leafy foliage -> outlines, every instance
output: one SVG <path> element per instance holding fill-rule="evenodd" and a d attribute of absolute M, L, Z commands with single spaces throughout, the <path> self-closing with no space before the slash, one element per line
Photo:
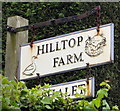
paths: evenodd
<path fill-rule="evenodd" d="M 97 91 L 97 93 L 96 98 L 95 98 L 90 101 L 89 101 L 86 99 L 74 101 L 68 97 L 67 98 L 67 94 L 62 93 L 59 91 L 54 91 L 51 89 L 49 88 L 52 87 L 48 84 L 43 85 L 45 86 L 37 85 L 34 88 L 30 89 L 27 88 L 24 82 L 20 81 L 21 82 L 15 82 L 14 80 L 10 81 L 8 81 L 7 77 L 1 76 L 0 77 L 2 79 L 2 83 L 0 86 L 1 89 L 2 87 L 2 97 L 0 97 L 0 101 L 2 101 L 2 109 L 5 110 L 15 109 L 19 110 L 32 111 L 44 111 L 49 110 L 56 111 L 72 111 L 87 110 L 98 111 L 101 109 L 107 109 L 105 110 L 112 109 L 118 109 L 118 106 L 113 106 L 111 109 L 107 102 L 108 92 L 110 90 L 110 86 L 107 83 L 103 82 L 100 84 L 101 86 L 105 85 L 105 87 Z M 77 96 L 78 98 L 78 95 Z"/>
<path fill-rule="evenodd" d="M 99 88 L 99 85 L 102 81 L 107 80 L 109 80 L 112 87 L 109 98 L 108 97 L 109 103 L 110 104 L 116 104 L 120 107 L 120 99 L 119 101 L 120 96 L 119 91 L 120 93 L 119 83 L 120 85 L 120 75 L 119 77 L 120 69 L 119 65 L 120 61 L 119 56 L 120 53 L 118 53 L 119 49 L 119 41 L 120 43 L 119 37 L 120 33 L 119 32 L 119 21 L 120 15 L 119 11 L 120 7 L 120 1 L 119 3 L 105 2 L 106 3 L 98 2 L 62 2 L 32 2 L 18 2 L 6 2 L 2 3 L 2 23 L 3 27 L 2 40 L 2 49 L 3 61 L 2 59 L 3 70 L 2 70 L 4 73 L 5 61 L 5 57 L 6 37 L 6 30 L 4 26 L 5 25 L 7 24 L 7 18 L 13 16 L 17 16 L 15 15 L 21 16 L 29 20 L 29 24 L 33 24 L 36 23 L 64 17 L 75 15 L 79 15 L 99 5 L 101 6 L 101 24 L 105 24 L 113 22 L 115 26 L 114 40 L 115 40 L 114 44 L 115 48 L 115 60 L 114 64 L 105 65 L 97 67 L 92 68 L 91 74 L 87 73 L 86 69 L 78 71 L 75 71 L 53 76 L 42 78 L 42 86 L 44 82 L 45 83 L 48 83 L 53 84 L 71 81 L 76 80 L 82 78 L 86 78 L 87 74 L 89 76 L 95 76 L 96 80 L 96 90 L 100 89 Z M 89 17 L 78 21 L 75 21 L 68 23 L 57 25 L 46 27 L 42 27 L 36 30 L 35 36 L 35 40 L 38 40 L 47 38 L 55 36 L 72 32 L 92 27 L 94 27 L 97 25 L 96 20 L 96 15 L 93 15 Z M 26 80 L 27 84 L 27 87 L 31 88 L 32 87 L 39 83 L 39 81 L 35 80 L 31 80 L 30 82 Z M 29 33 L 29 41 L 31 41 L 32 34 L 30 30 Z M 102 93 L 106 92 L 106 90 L 102 91 Z M 102 97 L 103 95 L 99 96 Z M 97 107 L 99 106 L 98 104 Z"/>

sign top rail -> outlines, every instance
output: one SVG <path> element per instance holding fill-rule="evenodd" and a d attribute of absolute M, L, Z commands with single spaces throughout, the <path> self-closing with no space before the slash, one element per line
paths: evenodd
<path fill-rule="evenodd" d="M 96 7 L 91 10 L 84 13 L 80 15 L 76 15 L 62 18 L 49 20 L 49 21 L 42 22 L 34 24 L 21 27 L 17 28 L 11 27 L 12 26 L 7 26 L 7 31 L 14 33 L 22 31 L 29 30 L 32 28 L 36 29 L 37 28 L 50 25 L 62 24 L 68 22 L 74 21 L 75 20 L 79 20 L 87 17 L 93 14 L 95 14 L 99 9 L 100 11 L 100 6 L 98 6 Z"/>
<path fill-rule="evenodd" d="M 79 33 L 92 30 L 96 29 L 98 27 L 93 27 L 91 28 L 85 29 L 78 31 L 73 32 L 61 35 L 59 35 L 57 36 L 44 39 L 35 41 L 33 41 L 33 45 L 34 44 L 41 42 L 47 41 L 50 40 L 55 39 L 66 36 Z M 109 24 L 101 25 L 100 28 L 114 25 L 114 23 L 107 23 Z M 28 43 L 20 45 L 20 47 L 26 46 L 31 44 L 32 43 Z"/>

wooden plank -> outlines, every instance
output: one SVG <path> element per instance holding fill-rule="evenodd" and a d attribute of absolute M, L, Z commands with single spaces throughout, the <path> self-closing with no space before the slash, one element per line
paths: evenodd
<path fill-rule="evenodd" d="M 19 52 L 20 48 L 20 45 L 28 42 L 28 30 L 24 31 L 18 32 L 17 33 L 13 33 L 7 32 L 6 48 L 6 52 L 5 65 L 5 76 L 7 76 L 9 80 L 13 80 L 16 76 L 17 78 L 18 69 L 17 71 L 18 67 L 19 61 L 20 50 Z M 15 16 L 13 17 L 9 17 L 7 21 L 7 25 L 11 26 L 12 27 L 18 28 L 19 27 L 28 25 L 28 20 L 19 16 Z"/>

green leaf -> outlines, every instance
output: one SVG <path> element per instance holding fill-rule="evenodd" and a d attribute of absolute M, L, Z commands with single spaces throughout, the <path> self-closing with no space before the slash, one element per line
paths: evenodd
<path fill-rule="evenodd" d="M 25 82 L 21 81 L 19 82 L 18 83 L 18 89 L 22 89 L 26 88 Z"/>
<path fill-rule="evenodd" d="M 106 100 L 101 101 L 103 102 L 103 106 L 106 106 L 104 107 L 102 108 L 104 109 L 108 109 L 106 110 L 110 109 L 110 107 L 107 102 Z"/>
<path fill-rule="evenodd" d="M 25 89 L 21 91 L 21 96 L 25 96 L 28 92 L 29 91 Z"/>
<path fill-rule="evenodd" d="M 9 82 L 14 85 L 16 87 L 17 87 L 17 83 L 13 80 Z"/>
<path fill-rule="evenodd" d="M 87 89 L 83 87 L 84 86 L 79 86 L 78 89 L 83 90 Z"/>
<path fill-rule="evenodd" d="M 8 78 L 6 77 L 5 76 L 2 80 L 2 84 L 9 84 Z"/>
<path fill-rule="evenodd" d="M 118 106 L 116 105 L 111 108 L 114 110 L 119 110 Z"/>
<path fill-rule="evenodd" d="M 77 94 L 76 92 L 75 97 L 80 97 L 81 96 L 78 92 Z"/>
<path fill-rule="evenodd" d="M 63 18 L 64 16 L 64 14 L 63 13 L 59 13 L 59 17 Z"/>
<path fill-rule="evenodd" d="M 54 91 L 53 93 L 53 97 L 60 97 L 61 93 L 60 91 Z"/>
<path fill-rule="evenodd" d="M 110 85 L 105 82 L 103 82 L 99 85 L 102 86 L 106 86 L 109 90 L 111 88 Z"/>
<path fill-rule="evenodd" d="M 106 97 L 108 97 L 108 90 L 104 88 L 103 88 L 99 90 L 98 89 L 97 94 L 98 98 L 101 99 L 105 96 Z"/>
<path fill-rule="evenodd" d="M 100 82 L 100 86 L 102 86 L 106 85 L 106 82 L 102 82 L 101 84 Z"/>
<path fill-rule="evenodd" d="M 41 102 L 44 104 L 52 104 L 52 98 L 50 97 L 45 97 Z"/>
<path fill-rule="evenodd" d="M 98 109 L 101 105 L 101 100 L 97 98 L 93 100 L 92 102 Z"/>
<path fill-rule="evenodd" d="M 48 109 L 53 109 L 48 105 L 46 105 L 44 106 Z"/>
<path fill-rule="evenodd" d="M 45 83 L 44 86 L 46 88 L 48 88 L 52 86 L 50 85 Z"/>
<path fill-rule="evenodd" d="M 17 103 L 16 102 L 11 100 L 10 103 L 11 105 L 15 107 L 19 107 Z"/>

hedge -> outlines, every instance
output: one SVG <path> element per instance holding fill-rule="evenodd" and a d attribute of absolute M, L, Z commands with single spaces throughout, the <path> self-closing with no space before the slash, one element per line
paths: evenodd
<path fill-rule="evenodd" d="M 120 93 L 119 95 L 120 90 L 119 86 L 120 82 L 120 78 L 119 73 L 120 73 L 119 64 L 120 62 L 118 50 L 119 50 L 119 44 L 118 46 L 119 40 L 119 21 L 120 15 L 119 13 L 120 3 L 110 3 L 106 2 L 106 3 L 95 2 L 91 3 L 83 2 L 35 2 L 37 3 L 32 2 L 28 3 L 28 2 L 19 3 L 15 2 L 3 2 L 2 5 L 2 24 L 3 28 L 2 37 L 2 47 L 3 51 L 2 54 L 3 58 L 2 63 L 3 69 L 2 71 L 4 76 L 5 58 L 6 37 L 6 30 L 4 26 L 7 24 L 7 18 L 13 16 L 18 15 L 23 17 L 29 20 L 29 24 L 32 24 L 58 18 L 81 14 L 99 5 L 101 6 L 101 24 L 107 24 L 112 22 L 115 26 L 115 31 L 114 36 L 115 40 L 114 44 L 115 54 L 115 61 L 113 64 L 109 64 L 91 68 L 91 74 L 88 75 L 91 76 L 95 76 L 96 82 L 96 92 L 99 88 L 99 84 L 103 81 L 106 80 L 110 81 L 110 84 L 112 87 L 109 98 L 108 98 L 110 106 L 111 105 L 116 105 L 120 106 L 120 102 L 118 98 L 120 98 Z M 36 30 L 35 36 L 35 40 L 38 40 L 47 38 L 55 36 L 72 32 L 92 27 L 95 27 L 97 24 L 96 19 L 96 15 L 92 15 L 84 19 L 63 24 L 59 25 L 50 26 L 46 27 L 42 27 Z M 44 83 L 55 84 L 81 79 L 86 78 L 88 74 L 86 69 L 75 71 L 74 71 L 56 75 L 42 78 L 42 86 Z M 29 82 L 30 81 L 25 81 L 28 88 L 32 88 L 40 82 L 36 79 Z M 29 37 L 29 42 L 30 42 L 33 35 L 30 30 Z"/>
<path fill-rule="evenodd" d="M 32 89 L 28 89 L 23 81 L 17 82 L 13 81 L 15 80 L 9 81 L 7 80 L 9 79 L 3 76 L 0 76 L 0 79 L 2 79 L 2 85 L 0 85 L 0 88 L 2 88 L 2 96 L 0 96 L 0 101 L 2 101 L 2 110 L 5 111 L 13 110 L 30 111 L 44 111 L 48 110 L 53 111 L 77 111 L 84 110 L 82 111 L 90 110 L 94 111 L 107 110 L 119 110 L 118 107 L 119 106 L 112 106 L 111 109 L 109 105 L 107 102 L 108 93 L 111 88 L 106 82 L 103 82 L 99 85 L 102 87 L 101 89 L 97 91 L 95 99 L 87 100 L 85 96 L 81 96 L 80 94 L 76 93 L 76 97 L 82 97 L 81 100 L 74 101 L 67 96 L 67 92 L 66 94 L 59 91 L 54 91 L 51 89 L 49 88 L 52 87 L 48 84 L 43 85 L 45 86 L 37 85 Z"/>

